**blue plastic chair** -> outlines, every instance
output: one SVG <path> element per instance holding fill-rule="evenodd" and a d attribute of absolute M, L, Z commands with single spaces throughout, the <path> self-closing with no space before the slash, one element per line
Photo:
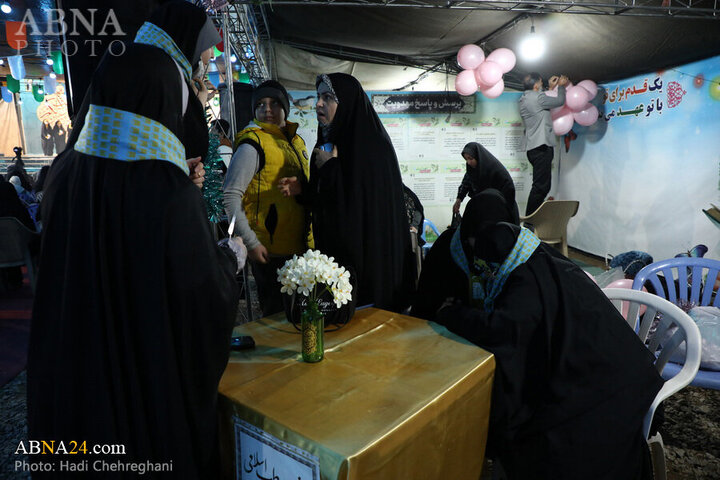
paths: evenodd
<path fill-rule="evenodd" d="M 433 245 L 434 241 L 430 242 L 427 241 L 426 236 L 427 229 L 430 228 L 436 236 L 436 238 L 440 236 L 440 233 L 435 225 L 428 219 L 424 219 L 421 237 L 425 243 L 422 247 L 423 253 L 423 259 L 427 253 Z"/>
<path fill-rule="evenodd" d="M 635 277 L 633 284 L 633 290 L 639 290 L 644 286 L 652 285 L 657 295 L 676 304 L 681 301 L 691 302 L 698 306 L 711 306 L 720 307 L 720 292 L 713 292 L 713 288 L 720 272 L 720 261 L 711 259 L 687 257 L 679 257 L 652 263 L 643 268 Z M 691 385 L 720 390 L 720 372 L 701 369 L 697 374 Z M 683 366 L 668 362 L 662 374 L 666 379 L 675 375 Z"/>

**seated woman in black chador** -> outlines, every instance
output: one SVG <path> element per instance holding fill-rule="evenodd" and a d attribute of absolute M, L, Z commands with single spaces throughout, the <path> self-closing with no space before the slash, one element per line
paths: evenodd
<path fill-rule="evenodd" d="M 603 293 L 582 270 L 537 239 L 529 230 L 511 224 L 512 212 L 499 191 L 486 190 L 469 201 L 459 229 L 441 234 L 426 258 L 419 284 L 418 297 L 411 314 L 443 324 L 451 331 L 492 352 L 497 362 L 493 390 L 488 447 L 488 455 L 499 460 L 509 479 L 586 480 L 590 479 L 629 480 L 652 478 L 648 448 L 642 432 L 643 418 L 663 382 L 653 365 L 654 359 Z"/>
<path fill-rule="evenodd" d="M 471 198 L 486 189 L 490 188 L 499 190 L 512 210 L 512 223 L 519 224 L 519 215 L 517 205 L 515 201 L 515 186 L 509 173 L 502 163 L 484 147 L 475 141 L 465 145 L 461 153 L 466 162 L 466 172 L 458 189 L 457 197 L 453 207 L 453 214 L 459 213 L 461 203 L 467 194 Z"/>

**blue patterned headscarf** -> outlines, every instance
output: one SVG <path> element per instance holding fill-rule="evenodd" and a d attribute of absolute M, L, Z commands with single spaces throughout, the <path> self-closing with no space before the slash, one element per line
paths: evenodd
<path fill-rule="evenodd" d="M 494 300 L 500 293 L 508 277 L 513 270 L 527 261 L 540 244 L 540 240 L 529 230 L 522 227 L 514 246 L 510 252 L 501 264 L 488 264 L 480 259 L 474 259 L 474 266 L 478 273 L 472 273 L 467 256 L 463 248 L 461 236 L 461 226 L 455 232 L 451 240 L 450 252 L 454 262 L 459 266 L 468 277 L 471 300 L 480 306 L 487 312 L 492 312 L 494 308 Z"/>
<path fill-rule="evenodd" d="M 134 42 L 136 43 L 154 46 L 161 49 L 171 56 L 180 67 L 186 80 L 190 80 L 192 73 L 192 67 L 189 61 L 182 52 L 170 35 L 169 35 L 161 28 L 149 22 L 145 22 L 140 28 L 137 33 Z"/>

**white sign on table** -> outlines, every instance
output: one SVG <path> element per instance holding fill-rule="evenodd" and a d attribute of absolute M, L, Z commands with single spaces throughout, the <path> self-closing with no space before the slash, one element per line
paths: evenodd
<path fill-rule="evenodd" d="M 306 451 L 282 441 L 262 430 L 236 417 L 234 420 L 235 430 L 236 456 L 236 479 L 241 480 L 320 480 L 319 459 Z"/>

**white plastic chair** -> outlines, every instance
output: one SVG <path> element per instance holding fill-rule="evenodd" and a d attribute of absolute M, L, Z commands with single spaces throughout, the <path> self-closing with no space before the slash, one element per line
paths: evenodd
<path fill-rule="evenodd" d="M 575 216 L 579 207 L 579 201 L 573 200 L 549 200 L 544 202 L 533 212 L 528 216 L 521 216 L 520 220 L 522 224 L 528 223 L 533 225 L 535 235 L 542 241 L 559 249 L 564 256 L 568 257 L 567 232 L 567 226 L 571 217 Z"/>
<path fill-rule="evenodd" d="M 637 290 L 644 286 L 653 285 L 656 295 L 668 300 L 673 303 L 684 301 L 699 306 L 715 306 L 720 307 L 720 294 L 713 289 L 715 282 L 720 276 L 720 261 L 712 259 L 692 257 L 677 257 L 652 263 L 638 272 L 634 279 L 633 288 Z M 701 368 L 691 383 L 695 386 L 720 390 L 720 372 Z M 682 367 L 671 361 L 664 370 L 663 375 L 667 379 Z"/>
<path fill-rule="evenodd" d="M 658 405 L 664 400 L 689 384 L 698 372 L 701 354 L 701 338 L 699 330 L 692 318 L 671 302 L 652 294 L 641 291 L 622 288 L 604 288 L 604 292 L 621 314 L 627 309 L 626 321 L 656 357 L 655 366 L 660 374 L 671 356 L 684 341 L 686 345 L 684 365 L 675 375 L 665 381 L 664 385 L 658 393 L 644 419 L 643 426 L 644 436 L 648 438 L 653 417 Z M 658 313 L 662 314 L 655 333 L 648 339 L 653 321 Z M 667 330 L 674 326 L 678 327 L 664 344 L 659 343 L 667 338 Z M 642 306 L 647 307 L 638 329 L 639 312 Z"/>

